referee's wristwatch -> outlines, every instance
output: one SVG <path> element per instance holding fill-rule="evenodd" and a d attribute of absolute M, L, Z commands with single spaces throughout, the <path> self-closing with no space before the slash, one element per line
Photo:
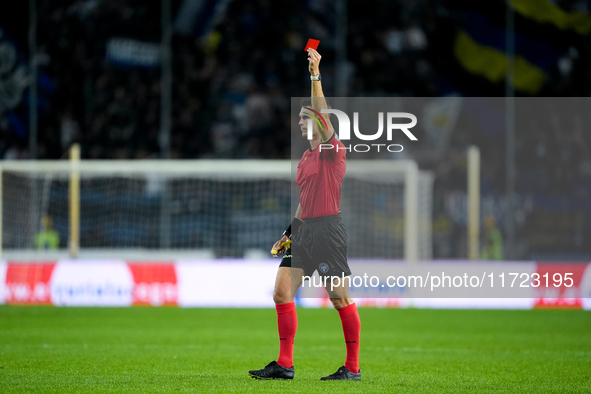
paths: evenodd
<path fill-rule="evenodd" d="M 321 74 L 319 74 L 315 76 L 310 76 L 310 80 L 313 81 L 321 81 Z"/>

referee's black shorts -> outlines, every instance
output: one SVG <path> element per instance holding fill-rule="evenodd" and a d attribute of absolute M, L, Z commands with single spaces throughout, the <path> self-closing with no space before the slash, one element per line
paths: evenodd
<path fill-rule="evenodd" d="M 306 219 L 296 234 L 292 234 L 292 241 L 291 246 L 286 252 L 282 259 L 280 267 L 302 268 L 307 276 L 312 276 L 317 269 L 320 276 L 350 276 L 351 272 L 347 260 L 347 233 L 339 214 L 310 219 Z"/>

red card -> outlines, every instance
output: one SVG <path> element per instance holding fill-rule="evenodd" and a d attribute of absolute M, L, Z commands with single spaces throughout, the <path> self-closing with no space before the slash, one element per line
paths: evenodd
<path fill-rule="evenodd" d="M 312 39 L 310 38 L 307 43 L 305 49 L 306 52 L 309 48 L 316 50 L 318 46 L 320 41 L 318 40 Z"/>

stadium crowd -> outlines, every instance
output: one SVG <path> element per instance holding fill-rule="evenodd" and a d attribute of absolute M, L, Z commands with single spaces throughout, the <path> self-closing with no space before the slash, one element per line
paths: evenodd
<path fill-rule="evenodd" d="M 325 83 L 327 91 L 334 91 L 334 79 L 330 78 L 334 61 L 334 8 L 328 1 L 283 2 L 259 1 L 231 2 L 223 21 L 200 37 L 175 35 L 173 39 L 173 113 L 171 158 L 289 158 L 289 135 L 277 131 L 286 129 L 289 110 L 289 97 L 307 96 L 306 75 L 298 63 L 306 64 L 302 49 L 309 35 L 321 40 L 328 77 Z M 84 158 L 103 159 L 162 157 L 158 138 L 160 113 L 160 71 L 158 67 L 131 67 L 114 64 L 106 58 L 107 41 L 113 37 L 127 37 L 146 42 L 160 43 L 160 1 L 109 1 L 79 0 L 39 3 L 38 54 L 40 69 L 53 79 L 55 89 L 41 117 L 38 158 L 60 158 L 72 142 L 82 142 Z M 425 31 L 418 23 L 423 19 L 417 7 L 397 3 L 387 6 L 397 18 L 351 18 L 349 47 L 352 79 L 350 95 L 384 95 L 393 93 L 416 96 L 432 96 L 437 94 L 432 67 L 426 58 L 427 41 Z M 22 139 L 2 152 L 4 158 L 25 158 L 27 143 Z M 359 1 L 351 1 L 350 15 L 357 15 L 364 9 Z"/>
<path fill-rule="evenodd" d="M 305 61 L 301 51 L 308 37 L 317 37 L 322 43 L 326 73 L 325 84 L 327 92 L 334 92 L 335 9 L 331 2 L 322 0 L 277 2 L 259 0 L 244 2 L 230 2 L 223 20 L 200 36 L 175 34 L 173 40 L 173 97 L 171 158 L 289 158 L 289 141 L 281 131 L 288 128 L 289 97 L 307 96 L 306 74 L 297 64 Z M 162 157 L 158 138 L 160 114 L 160 71 L 158 67 L 132 67 L 114 63 L 105 56 L 108 40 L 114 37 L 125 37 L 158 44 L 160 40 L 160 1 L 65 0 L 39 2 L 38 57 L 41 70 L 53 80 L 55 88 L 41 117 L 38 158 L 60 158 L 72 141 L 82 142 L 84 158 L 110 159 Z M 349 96 L 372 96 L 435 97 L 456 92 L 479 96 L 497 95 L 499 86 L 481 83 L 476 91 L 463 92 L 454 83 L 463 70 L 448 73 L 446 45 L 439 45 L 446 21 L 459 17 L 446 15 L 440 2 L 391 2 L 372 0 L 370 5 L 358 0 L 349 3 L 348 66 L 350 77 Z M 578 50 L 574 48 L 562 59 L 543 92 L 551 96 L 589 95 L 591 91 L 590 77 L 584 72 L 590 61 L 590 46 L 588 42 Z M 14 147 L 5 147 L 3 158 L 26 157 L 26 141 L 14 141 Z"/>

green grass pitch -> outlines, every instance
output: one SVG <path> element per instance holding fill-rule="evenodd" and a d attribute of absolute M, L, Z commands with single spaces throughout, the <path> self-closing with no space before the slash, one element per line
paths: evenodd
<path fill-rule="evenodd" d="M 497 311 L 393 309 L 360 309 L 362 326 L 361 347 L 362 382 L 319 382 L 319 377 L 333 372 L 344 363 L 345 349 L 338 313 L 329 309 L 298 309 L 299 329 L 296 339 L 295 358 L 296 375 L 294 381 L 257 381 L 248 377 L 247 370 L 262 367 L 277 357 L 276 315 L 274 309 L 91 308 L 17 307 L 3 305 L 0 309 L 0 392 L 78 393 L 83 392 L 165 392 L 358 393 L 398 392 L 437 393 L 473 392 L 538 393 L 591 393 L 591 312 L 569 310 Z"/>

